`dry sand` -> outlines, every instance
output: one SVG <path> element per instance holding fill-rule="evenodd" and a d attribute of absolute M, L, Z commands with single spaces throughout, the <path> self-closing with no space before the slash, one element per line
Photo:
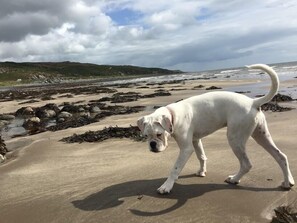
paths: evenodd
<path fill-rule="evenodd" d="M 283 177 L 280 169 L 272 157 L 261 148 L 252 140 L 248 141 L 248 153 L 253 166 L 252 170 L 243 178 L 240 185 L 234 186 L 223 183 L 226 177 L 238 170 L 238 162 L 228 145 L 226 138 L 226 129 L 220 130 L 203 140 L 208 162 L 208 172 L 205 178 L 197 178 L 194 174 L 198 169 L 198 162 L 194 154 L 190 159 L 170 195 L 158 195 L 156 190 L 163 182 L 167 176 L 178 154 L 178 148 L 172 138 L 169 143 L 169 148 L 163 153 L 155 154 L 148 151 L 146 143 L 136 142 L 126 139 L 111 139 L 98 143 L 68 144 L 58 141 L 62 138 L 77 133 L 83 133 L 89 130 L 100 130 L 107 126 L 128 126 L 135 123 L 140 116 L 152 112 L 149 110 L 141 113 L 109 117 L 99 122 L 78 128 L 74 128 L 55 132 L 46 132 L 41 134 L 8 140 L 6 143 L 9 149 L 17 149 L 14 159 L 0 166 L 0 223 L 35 223 L 45 222 L 70 223 L 127 222 L 269 222 L 274 208 L 282 204 L 287 204 L 297 199 L 296 188 L 289 191 L 278 189 Z M 277 113 L 265 112 L 271 133 L 277 145 L 288 156 L 294 178 L 297 180 L 297 153 L 296 149 L 297 121 L 297 109 L 287 112 Z M 203 90 L 184 90 L 180 91 L 172 91 L 173 96 L 147 99 L 142 99 L 136 102 L 127 103 L 127 105 L 144 105 L 149 106 L 164 105 L 189 96 L 206 92 Z M 187 81 L 185 85 L 176 87 L 190 89 L 196 85 L 202 84 L 207 87 L 212 85 L 224 87 L 245 84 L 247 81 L 218 81 L 211 80 L 205 81 Z M 0 113 L 14 111 L 19 105 L 14 102 L 6 102 L 1 105 Z M 82 96 L 69 99 L 57 99 L 54 103 L 70 100 L 86 100 L 102 97 L 97 95 Z M 119 89 L 119 91 L 134 91 L 134 89 Z M 136 91 L 153 91 L 150 89 L 137 89 Z M 290 107 L 297 107 L 295 102 L 291 102 Z M 250 84 L 257 81 L 248 81 Z"/>

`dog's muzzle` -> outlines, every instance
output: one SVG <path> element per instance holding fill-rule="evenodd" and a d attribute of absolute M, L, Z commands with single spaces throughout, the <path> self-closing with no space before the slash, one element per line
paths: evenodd
<path fill-rule="evenodd" d="M 151 141 L 150 143 L 151 151 L 154 152 L 159 152 L 159 151 L 157 147 L 157 143 L 155 141 Z"/>

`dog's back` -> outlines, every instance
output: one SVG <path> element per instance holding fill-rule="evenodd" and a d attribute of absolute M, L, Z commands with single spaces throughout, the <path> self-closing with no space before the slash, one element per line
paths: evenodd
<path fill-rule="evenodd" d="M 222 91 L 216 91 L 203 94 L 198 96 L 194 96 L 184 100 L 177 103 L 175 107 L 178 107 L 179 112 L 184 114 L 185 117 L 189 115 L 192 120 L 191 123 L 195 123 L 194 132 L 201 137 L 202 137 L 228 125 L 229 122 L 239 122 L 244 119 L 253 119 L 259 110 L 254 106 L 254 100 L 244 95 L 232 92 Z M 204 128 L 205 125 L 208 128 Z"/>

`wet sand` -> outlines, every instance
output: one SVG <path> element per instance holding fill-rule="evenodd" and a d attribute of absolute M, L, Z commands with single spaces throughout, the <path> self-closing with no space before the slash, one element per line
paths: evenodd
<path fill-rule="evenodd" d="M 257 84 L 256 80 L 235 81 L 229 80 L 199 80 L 195 81 L 187 81 L 185 85 L 181 84 L 163 86 L 167 89 L 178 88 L 183 89 L 178 91 L 170 91 L 172 96 L 139 99 L 138 101 L 124 103 L 127 105 L 140 105 L 147 106 L 147 110 L 140 113 L 112 116 L 91 124 L 77 128 L 71 128 L 55 132 L 46 132 L 35 135 L 11 139 L 6 141 L 7 147 L 15 152 L 10 160 L 0 166 L 0 204 L 1 222 L 10 223 L 21 222 L 25 223 L 44 222 L 171 222 L 269 222 L 274 208 L 282 204 L 287 204 L 297 199 L 297 193 L 295 187 L 290 191 L 284 191 L 278 188 L 283 178 L 280 169 L 272 157 L 255 143 L 252 139 L 248 141 L 248 152 L 253 168 L 242 180 L 240 185 L 235 186 L 224 183 L 225 177 L 238 171 L 238 162 L 228 145 L 226 138 L 226 129 L 222 129 L 207 137 L 203 141 L 208 161 L 207 177 L 201 178 L 194 175 L 199 165 L 195 155 L 191 157 L 170 195 L 158 195 L 156 190 L 166 178 L 178 154 L 178 147 L 172 138 L 169 142 L 169 148 L 163 153 L 155 154 L 148 151 L 146 143 L 133 141 L 128 139 L 111 139 L 98 143 L 67 144 L 58 140 L 76 133 L 80 134 L 90 130 L 96 131 L 109 126 L 124 126 L 135 125 L 137 119 L 143 115 L 152 112 L 152 107 L 165 105 L 190 96 L 206 92 L 205 88 L 201 90 L 192 90 L 192 87 L 202 84 L 206 87 L 216 86 L 224 88 L 252 83 Z M 297 180 L 297 157 L 296 153 L 297 117 L 297 109 L 279 113 L 265 112 L 270 131 L 276 144 L 288 156 L 293 177 Z M 60 103 L 67 101 L 73 101 L 97 99 L 106 95 L 94 95 L 77 95 L 73 98 L 57 98 L 52 101 Z M 13 101 L 1 102 L 0 114 L 14 111 L 21 106 Z M 156 86 L 151 86 L 147 89 L 131 88 L 117 89 L 122 92 L 136 91 L 143 94 L 154 92 Z M 286 82 L 286 87 L 296 86 L 296 82 Z M 30 104 L 34 106 L 50 103 L 47 101 Z M 284 104 L 297 108 L 296 101 Z"/>

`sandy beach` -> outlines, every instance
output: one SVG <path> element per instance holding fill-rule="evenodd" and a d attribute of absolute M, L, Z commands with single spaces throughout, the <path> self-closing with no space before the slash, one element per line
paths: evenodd
<path fill-rule="evenodd" d="M 170 195 L 159 195 L 156 190 L 166 178 L 178 154 L 178 148 L 174 140 L 170 139 L 168 148 L 165 152 L 156 154 L 149 152 L 146 142 L 138 142 L 128 139 L 113 138 L 100 142 L 69 143 L 61 142 L 62 138 L 91 131 L 98 131 L 110 126 L 128 127 L 135 124 L 138 118 L 153 111 L 153 106 L 162 106 L 195 95 L 207 92 L 206 88 L 216 86 L 225 90 L 236 86 L 246 90 L 244 86 L 260 84 L 258 80 L 246 79 L 242 80 L 222 79 L 211 79 L 209 80 L 191 80 L 179 83 L 147 86 L 143 89 L 144 84 L 119 88 L 115 86 L 109 88 L 122 92 L 137 92 L 143 95 L 154 93 L 158 89 L 168 90 L 172 95 L 149 98 L 140 98 L 136 101 L 117 103 L 117 105 L 132 106 L 146 106 L 144 110 L 137 113 L 112 115 L 96 122 L 76 128 L 69 128 L 58 131 L 47 131 L 37 134 L 7 139 L 5 143 L 11 152 L 7 161 L 0 165 L 0 223 L 31 223 L 50 222 L 54 223 L 131 222 L 233 222 L 237 223 L 260 222 L 271 222 L 274 208 L 281 205 L 287 205 L 297 200 L 296 185 L 290 192 L 278 188 L 283 178 L 281 170 L 272 157 L 251 139 L 247 142 L 247 149 L 253 168 L 242 180 L 240 184 L 235 186 L 224 183 L 226 177 L 238 170 L 238 162 L 227 142 L 225 128 L 203 139 L 205 151 L 208 158 L 208 169 L 207 176 L 203 178 L 194 176 L 199 167 L 195 154 L 189 159 Z M 271 134 L 276 144 L 288 157 L 293 176 L 297 181 L 297 154 L 296 149 L 297 121 L 297 102 L 282 102 L 280 105 L 296 108 L 286 112 L 265 112 Z M 78 94 L 68 98 L 54 95 L 51 101 L 40 101 L 19 105 L 27 99 L 1 102 L 0 113 L 11 113 L 23 106 L 39 107 L 49 103 L 79 102 L 83 104 L 105 97 L 110 97 L 114 93 L 91 93 L 89 94 Z M 296 90 L 297 79 L 281 83 L 284 88 Z M 264 92 L 269 89 L 264 85 Z M 200 85 L 204 87 L 192 89 Z"/>

